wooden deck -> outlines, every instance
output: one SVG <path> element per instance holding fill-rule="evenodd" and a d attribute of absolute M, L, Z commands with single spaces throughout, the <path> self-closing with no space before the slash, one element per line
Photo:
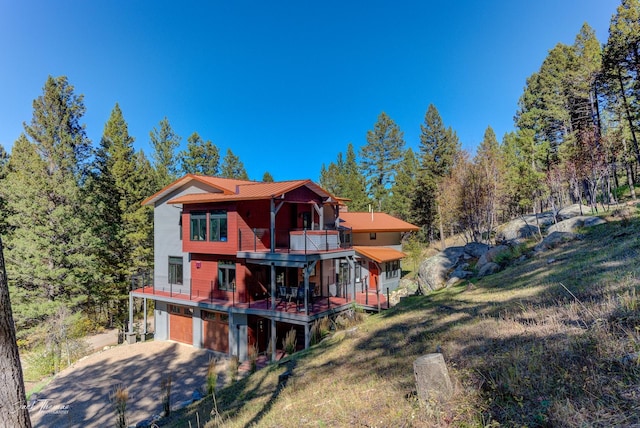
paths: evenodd
<path fill-rule="evenodd" d="M 354 303 L 354 299 L 342 297 L 330 296 L 315 296 L 308 304 L 308 315 L 305 311 L 304 302 L 288 301 L 279 298 L 275 299 L 276 307 L 272 310 L 272 302 L 270 298 L 245 302 L 238 302 L 227 300 L 192 296 L 185 294 L 173 292 L 173 293 L 156 290 L 152 287 L 148 286 L 131 291 L 134 297 L 154 299 L 193 306 L 209 307 L 216 310 L 230 310 L 234 309 L 243 312 L 251 313 L 255 312 L 259 313 L 272 312 L 294 316 L 302 316 L 315 317 L 334 311 L 343 309 Z M 355 303 L 367 310 L 388 309 L 387 297 L 382 293 L 376 294 L 374 291 L 367 292 L 356 292 Z"/>

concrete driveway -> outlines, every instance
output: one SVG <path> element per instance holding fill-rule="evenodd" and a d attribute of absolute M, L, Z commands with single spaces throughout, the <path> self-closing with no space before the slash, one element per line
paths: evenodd
<path fill-rule="evenodd" d="M 190 346 L 172 342 L 150 342 L 120 345 L 91 355 L 69 367 L 59 374 L 39 393 L 32 395 L 30 403 L 31 420 L 34 427 L 96 427 L 115 426 L 116 420 L 115 409 L 109 398 L 115 387 L 122 385 L 128 389 L 127 415 L 129 426 L 162 412 L 161 383 L 169 374 L 172 378 L 171 401 L 173 407 L 192 398 L 193 392 L 197 389 L 204 390 L 209 359 L 216 355 L 208 351 L 195 349 Z M 217 368 L 221 376 L 225 374 L 226 361 L 219 362 Z"/>

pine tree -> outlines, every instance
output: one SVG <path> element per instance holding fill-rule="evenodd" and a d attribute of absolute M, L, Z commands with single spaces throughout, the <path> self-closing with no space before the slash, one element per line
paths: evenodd
<path fill-rule="evenodd" d="M 411 210 L 413 194 L 417 184 L 417 177 L 419 164 L 412 149 L 408 148 L 405 152 L 402 160 L 398 165 L 398 169 L 393 186 L 391 188 L 390 209 L 390 213 L 395 216 L 407 221 L 411 220 Z"/>
<path fill-rule="evenodd" d="M 320 185 L 335 196 L 347 199 L 346 203 L 350 211 L 363 211 L 367 209 L 369 202 L 366 192 L 365 183 L 365 178 L 360 172 L 353 144 L 349 143 L 347 149 L 345 160 L 341 151 L 337 156 L 336 162 L 331 162 L 327 168 L 323 163 L 321 170 L 320 177 Z"/>
<path fill-rule="evenodd" d="M 2 193 L 2 182 L 6 176 L 9 157 L 3 146 L 0 143 L 0 236 L 6 235 L 7 231 L 7 225 L 6 220 L 8 216 L 6 205 L 5 198 Z"/>
<path fill-rule="evenodd" d="M 386 113 L 382 111 L 374 125 L 374 129 L 367 132 L 367 144 L 360 149 L 362 175 L 366 178 L 368 196 L 380 207 L 386 210 L 390 192 L 390 188 L 395 176 L 395 169 L 403 154 L 405 143 L 403 133 L 398 126 Z"/>
<path fill-rule="evenodd" d="M 413 221 L 421 227 L 429 240 L 434 239 L 437 222 L 441 236 L 445 226 L 442 222 L 443 218 L 439 214 L 438 200 L 443 189 L 441 184 L 445 177 L 449 176 L 456 156 L 460 149 L 460 144 L 456 134 L 451 128 L 446 128 L 439 113 L 434 105 L 430 104 L 425 115 L 424 122 L 421 126 L 420 143 L 420 163 L 416 181 L 417 185 L 414 194 L 411 211 Z"/>
<path fill-rule="evenodd" d="M 105 125 L 100 145 L 94 161 L 94 173 L 89 183 L 94 209 L 94 232 L 102 242 L 99 253 L 102 282 L 91 295 L 99 299 L 102 306 L 107 305 L 107 311 L 123 322 L 126 315 L 126 299 L 131 275 L 140 270 L 148 271 L 150 267 L 149 260 L 141 260 L 133 254 L 147 253 L 152 245 L 152 230 L 149 226 L 152 221 L 150 208 L 141 206 L 141 201 L 153 192 L 148 182 L 154 181 L 150 170 L 145 176 L 138 162 L 139 158 L 133 147 L 134 138 L 128 134 L 128 126 L 117 103 Z"/>
<path fill-rule="evenodd" d="M 274 179 L 272 175 L 267 171 L 265 171 L 264 175 L 263 173 L 262 182 L 268 183 L 266 182 L 274 182 Z"/>
<path fill-rule="evenodd" d="M 617 112 L 628 131 L 636 160 L 640 164 L 640 94 L 640 54 L 638 46 L 640 46 L 640 0 L 623 0 L 612 18 L 609 29 L 609 36 L 603 52 L 603 82 L 606 86 L 607 94 Z"/>
<path fill-rule="evenodd" d="M 222 163 L 221 172 L 221 177 L 228 178 L 238 179 L 243 180 L 249 180 L 248 176 L 243 164 L 240 160 L 231 150 L 232 149 L 228 149 Z"/>
<path fill-rule="evenodd" d="M 209 140 L 203 141 L 198 133 L 194 132 L 187 140 L 187 147 L 186 151 L 181 151 L 179 155 L 183 174 L 197 174 L 211 176 L 217 176 L 219 172 L 220 155 L 218 147 Z"/>
<path fill-rule="evenodd" d="M 91 209 L 82 185 L 88 176 L 88 158 L 91 153 L 91 147 L 80 121 L 85 111 L 82 96 L 77 96 L 65 77 L 48 77 L 44 87 L 44 93 L 33 102 L 33 117 L 30 124 L 25 126 L 25 133 L 14 144 L 3 189 L 10 215 L 7 220 L 12 230 L 8 238 L 7 266 L 11 282 L 16 292 L 16 321 L 18 328 L 33 326 L 55 312 L 60 304 L 74 311 L 85 307 L 91 284 L 100 280 L 95 256 L 99 242 L 93 235 L 89 222 Z"/>
<path fill-rule="evenodd" d="M 156 172 L 156 188 L 160 189 L 166 186 L 172 182 L 177 178 L 178 173 L 177 156 L 175 152 L 180 143 L 180 137 L 175 133 L 166 117 L 159 122 L 159 129 L 154 128 L 150 133 L 150 141 L 154 151 L 153 154 L 154 168 Z"/>

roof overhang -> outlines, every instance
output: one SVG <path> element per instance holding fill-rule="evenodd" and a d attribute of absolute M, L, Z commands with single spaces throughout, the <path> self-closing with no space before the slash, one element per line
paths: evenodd
<path fill-rule="evenodd" d="M 387 262 L 395 260 L 399 260 L 407 256 L 406 254 L 400 251 L 396 250 L 392 248 L 379 246 L 354 246 L 355 253 L 375 261 L 379 263 Z"/>

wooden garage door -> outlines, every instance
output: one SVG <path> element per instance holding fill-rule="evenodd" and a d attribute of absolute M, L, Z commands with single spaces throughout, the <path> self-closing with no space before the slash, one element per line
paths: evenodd
<path fill-rule="evenodd" d="M 169 305 L 170 316 L 169 317 L 170 330 L 169 339 L 188 344 L 193 344 L 193 332 L 192 309 L 185 307 L 173 305 Z"/>
<path fill-rule="evenodd" d="M 228 353 L 229 341 L 229 330 L 228 317 L 227 313 L 203 311 L 202 313 L 203 325 L 203 344 L 205 348 L 220 352 Z"/>

